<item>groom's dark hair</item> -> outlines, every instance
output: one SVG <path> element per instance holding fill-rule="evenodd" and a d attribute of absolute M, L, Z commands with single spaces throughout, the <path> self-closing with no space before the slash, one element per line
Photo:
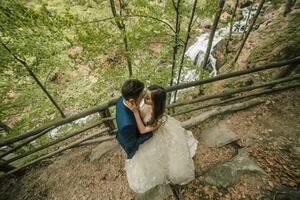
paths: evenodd
<path fill-rule="evenodd" d="M 123 84 L 121 92 L 123 97 L 127 100 L 129 100 L 131 98 L 135 100 L 139 97 L 140 93 L 144 90 L 144 83 L 136 79 L 131 79 L 124 82 L 126 83 Z"/>

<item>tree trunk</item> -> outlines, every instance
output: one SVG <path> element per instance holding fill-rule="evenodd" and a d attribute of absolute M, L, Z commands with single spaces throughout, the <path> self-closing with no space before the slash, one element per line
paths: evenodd
<path fill-rule="evenodd" d="M 65 118 L 65 116 L 62 110 L 58 105 L 54 99 L 49 93 L 33 72 L 25 61 L 20 59 L 17 55 L 16 55 L 1 41 L 2 46 L 14 57 L 14 59 L 21 63 L 26 69 L 29 74 L 35 81 L 38 85 L 43 91 L 52 103 L 57 109 L 60 113 L 63 118 Z"/>
<path fill-rule="evenodd" d="M 285 9 L 283 13 L 283 16 L 286 17 L 288 13 L 292 12 L 291 11 L 291 9 L 294 4 L 293 0 L 285 0 Z"/>
<path fill-rule="evenodd" d="M 184 48 L 182 53 L 181 60 L 180 62 L 178 75 L 176 84 L 177 86 L 180 82 L 181 72 L 182 69 L 185 56 L 185 54 L 187 47 L 188 42 L 190 38 L 190 34 L 193 21 L 196 7 L 197 5 L 198 0 L 195 0 L 194 2 L 192 11 L 188 26 L 188 29 L 185 42 L 184 44 Z M 174 102 L 176 102 L 177 92 L 178 91 L 175 91 L 174 98 Z"/>
<path fill-rule="evenodd" d="M 124 44 L 125 54 L 127 62 L 128 69 L 129 75 L 130 78 L 132 75 L 132 63 L 130 54 L 129 49 L 128 41 L 125 24 L 122 18 L 122 14 L 123 4 L 120 0 L 120 14 L 117 14 L 115 5 L 114 0 L 110 0 L 110 4 L 112 13 L 118 28 L 123 35 L 124 35 L 123 40 Z"/>
<path fill-rule="evenodd" d="M 218 23 L 224 6 L 225 0 L 219 0 L 219 10 L 218 10 L 214 19 L 214 20 L 211 32 L 209 38 L 209 40 L 207 48 L 204 59 L 203 64 L 203 69 L 205 69 L 208 62 L 209 57 L 212 45 L 213 40 Z"/>
<path fill-rule="evenodd" d="M 0 122 L 0 128 L 2 128 L 5 132 L 9 132 L 10 131 L 10 127 L 6 125 L 6 124 L 1 121 Z"/>
<path fill-rule="evenodd" d="M 225 53 L 226 54 L 228 53 L 228 49 L 229 43 L 231 39 L 232 32 L 234 21 L 235 16 L 236 12 L 239 2 L 239 0 L 236 0 L 236 2 L 232 17 L 231 18 L 230 25 L 230 29 L 228 38 L 226 42 Z"/>
<path fill-rule="evenodd" d="M 254 17 L 252 22 L 247 31 L 240 47 L 238 51 L 235 56 L 234 60 L 233 61 L 233 65 L 237 61 L 240 54 L 248 38 L 248 36 L 249 36 L 252 29 L 259 15 L 265 1 L 266 0 L 261 0 L 258 7 L 257 11 Z"/>
<path fill-rule="evenodd" d="M 172 0 L 173 6 L 175 10 L 176 14 L 176 23 L 174 39 L 173 54 L 172 62 L 171 75 L 170 86 L 172 86 L 173 85 L 174 73 L 176 65 L 176 57 L 178 49 L 178 40 L 180 29 L 180 9 L 179 11 L 180 5 L 180 0 L 177 0 L 177 4 L 175 4 L 174 0 Z M 169 99 L 171 103 L 172 101 L 171 96 L 171 92 L 169 95 Z"/>
<path fill-rule="evenodd" d="M 250 7 L 250 9 L 246 20 L 245 27 L 243 33 L 241 37 L 241 39 L 242 41 L 244 37 L 246 32 L 248 23 L 250 18 L 253 6 L 254 3 L 252 3 Z"/>

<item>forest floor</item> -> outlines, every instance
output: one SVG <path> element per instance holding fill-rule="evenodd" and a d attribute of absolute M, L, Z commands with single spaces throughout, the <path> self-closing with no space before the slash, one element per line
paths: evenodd
<path fill-rule="evenodd" d="M 179 188 L 183 199 L 271 199 L 279 197 L 282 192 L 287 192 L 299 189 L 300 183 L 300 162 L 299 151 L 300 143 L 299 139 L 300 129 L 300 88 L 259 98 L 267 102 L 246 110 L 219 116 L 204 122 L 197 127 L 192 129 L 195 138 L 199 140 L 199 145 L 194 159 L 197 172 L 203 172 L 219 163 L 227 161 L 236 155 L 238 145 L 231 144 L 218 148 L 208 148 L 201 140 L 201 134 L 204 130 L 213 126 L 221 121 L 226 123 L 239 137 L 239 148 L 245 148 L 260 167 L 268 174 L 262 177 L 252 174 L 241 176 L 237 182 L 228 188 L 217 187 L 203 182 L 198 176 L 190 183 Z M 106 154 L 99 160 L 91 162 L 88 157 L 95 146 L 80 147 L 69 150 L 58 156 L 41 162 L 27 170 L 24 176 L 8 179 L 1 183 L 0 194 L 0 199 L 14 200 L 71 199 L 108 199 L 119 199 L 123 200 L 136 199 L 137 195 L 129 188 L 124 167 L 125 154 L 119 147 Z M 179 121 L 199 114 L 199 110 L 189 115 L 178 117 Z M 171 195 L 168 199 L 175 199 Z"/>

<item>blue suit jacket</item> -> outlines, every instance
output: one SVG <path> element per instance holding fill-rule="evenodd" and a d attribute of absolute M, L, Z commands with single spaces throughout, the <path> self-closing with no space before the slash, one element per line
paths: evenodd
<path fill-rule="evenodd" d="M 138 149 L 139 145 L 143 143 L 147 140 L 153 136 L 152 132 L 144 134 L 140 134 L 133 114 L 131 110 L 125 106 L 123 102 L 124 98 L 120 97 L 116 105 L 116 120 L 118 128 L 116 138 L 122 147 L 125 151 L 129 160 L 130 159 L 134 156 L 135 153 Z"/>

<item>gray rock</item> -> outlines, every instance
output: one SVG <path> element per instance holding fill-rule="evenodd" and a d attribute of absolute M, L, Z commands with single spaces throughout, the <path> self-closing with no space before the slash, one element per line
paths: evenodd
<path fill-rule="evenodd" d="M 144 193 L 140 194 L 138 194 L 137 199 L 138 200 L 162 200 L 173 194 L 172 191 L 171 187 L 169 185 L 165 185 L 159 185 L 155 187 Z"/>
<path fill-rule="evenodd" d="M 239 139 L 237 135 L 230 129 L 228 125 L 227 125 L 223 122 L 221 122 L 215 126 L 211 128 L 206 129 L 202 132 L 201 137 L 206 144 L 210 147 L 221 147 L 223 146 Z"/>
<path fill-rule="evenodd" d="M 243 15 L 241 10 L 237 10 L 236 13 L 235 20 L 238 21 L 242 20 L 243 19 Z"/>
<path fill-rule="evenodd" d="M 240 149 L 237 156 L 236 156 L 229 161 L 222 164 L 216 166 L 212 168 L 201 177 L 202 180 L 210 184 L 220 187 L 222 187 L 226 188 L 234 184 L 242 175 L 249 174 L 263 175 L 265 173 L 249 156 L 248 152 L 244 149 Z"/>
<path fill-rule="evenodd" d="M 277 191 L 276 194 L 276 198 L 273 199 L 280 200 L 299 200 L 300 196 L 300 191 L 298 190 L 299 191 L 288 189 L 284 189 L 286 190 Z M 275 194 L 274 195 L 275 197 Z"/>
<path fill-rule="evenodd" d="M 100 144 L 95 148 L 92 151 L 89 157 L 90 161 L 98 160 L 101 159 L 102 156 L 119 146 L 117 142 L 114 140 L 112 141 L 107 141 Z"/>
<path fill-rule="evenodd" d="M 198 24 L 202 27 L 207 28 L 205 29 L 210 29 L 212 25 L 212 23 L 213 23 L 211 19 L 207 18 L 203 18 L 205 19 L 200 20 L 200 24 Z"/>

